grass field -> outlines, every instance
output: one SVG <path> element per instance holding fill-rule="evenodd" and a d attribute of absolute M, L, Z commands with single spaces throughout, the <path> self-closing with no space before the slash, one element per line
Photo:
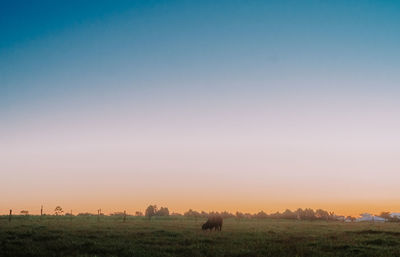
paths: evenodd
<path fill-rule="evenodd" d="M 315 221 L 275 220 L 276 219 L 248 220 L 225 219 L 222 232 L 204 232 L 199 228 L 205 219 L 173 218 L 155 218 L 150 221 L 140 217 L 128 217 L 125 224 L 120 217 L 101 217 L 99 221 L 94 217 L 63 217 L 47 216 L 42 219 L 32 216 L 22 217 L 14 217 L 12 221 L 8 222 L 7 217 L 3 215 L 0 219 L 0 256 L 12 257 L 25 256 L 141 256 L 274 256 L 400 256 L 400 224 L 392 223 L 375 224 L 371 223 L 350 223 Z"/>

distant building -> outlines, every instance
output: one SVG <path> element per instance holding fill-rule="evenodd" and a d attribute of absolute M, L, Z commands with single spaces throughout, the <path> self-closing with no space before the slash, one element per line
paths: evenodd
<path fill-rule="evenodd" d="M 393 218 L 395 218 L 400 219 L 400 213 L 392 213 L 389 215 Z"/>
<path fill-rule="evenodd" d="M 385 222 L 386 220 L 384 218 L 367 213 L 364 213 L 360 215 L 362 216 L 358 218 L 357 217 L 356 222 Z"/>
<path fill-rule="evenodd" d="M 345 216 L 341 216 L 335 215 L 334 218 L 335 219 L 339 221 L 345 221 Z"/>

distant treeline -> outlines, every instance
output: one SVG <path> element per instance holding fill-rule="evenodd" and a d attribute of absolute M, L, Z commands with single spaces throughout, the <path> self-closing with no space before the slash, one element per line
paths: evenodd
<path fill-rule="evenodd" d="M 146 209 L 144 213 L 137 211 L 133 214 L 127 214 L 126 211 L 122 212 L 115 212 L 110 214 L 110 216 L 134 216 L 151 218 L 154 217 L 164 217 L 171 216 L 176 217 L 207 218 L 213 215 L 219 215 L 225 218 L 250 219 L 264 219 L 268 218 L 275 219 L 286 219 L 309 220 L 330 220 L 353 221 L 357 219 L 355 217 L 347 216 L 347 217 L 334 214 L 335 213 L 320 209 L 314 210 L 310 208 L 304 208 L 306 209 L 299 208 L 294 211 L 287 209 L 283 212 L 279 212 L 268 214 L 263 211 L 254 214 L 238 212 L 234 213 L 225 211 L 221 212 L 212 212 L 198 211 L 190 209 L 182 214 L 174 212 L 171 213 L 167 207 L 163 207 L 159 208 L 155 205 L 149 205 Z M 400 219 L 396 217 L 392 217 L 389 212 L 383 212 L 378 216 L 386 219 L 386 221 L 395 222 L 400 222 Z M 64 213 L 61 207 L 57 206 L 54 211 L 55 215 L 75 216 L 72 213 Z M 89 213 L 78 213 L 76 216 L 104 216 L 100 209 L 97 214 Z M 28 216 L 28 211 L 24 210 L 19 213 Z"/>
<path fill-rule="evenodd" d="M 279 212 L 268 214 L 263 211 L 258 212 L 253 214 L 249 213 L 236 212 L 235 214 L 225 211 L 220 213 L 216 212 L 207 213 L 203 211 L 201 212 L 190 210 L 184 213 L 183 216 L 190 217 L 208 217 L 209 215 L 218 214 L 224 218 L 253 219 L 262 219 L 266 218 L 283 219 L 288 219 L 311 220 L 336 220 L 338 216 L 331 212 L 320 209 L 315 210 L 308 208 L 304 209 L 300 208 L 298 210 L 292 211 L 288 209 L 281 213 Z"/>
<path fill-rule="evenodd" d="M 182 214 L 174 212 L 170 213 L 169 209 L 166 207 L 157 208 L 157 205 L 149 205 L 144 214 L 142 212 L 138 211 L 133 214 L 127 214 L 123 212 L 115 212 L 110 214 L 110 216 L 144 216 L 149 218 L 154 217 L 163 217 L 170 216 L 179 217 L 202 218 L 206 218 L 212 215 L 219 215 L 225 218 L 250 219 L 262 219 L 266 218 L 283 219 L 313 220 L 337 220 L 338 218 L 344 216 L 338 216 L 331 212 L 326 211 L 321 209 L 314 210 L 309 208 L 304 209 L 300 208 L 294 211 L 288 209 L 281 213 L 279 212 L 268 214 L 263 211 L 258 212 L 253 214 L 249 213 L 245 213 L 239 212 L 233 213 L 225 211 L 221 212 L 212 212 L 198 211 L 190 209 Z M 80 213 L 76 216 L 90 216 L 105 215 L 102 213 L 98 214 L 86 213 Z"/>
<path fill-rule="evenodd" d="M 144 215 L 140 212 L 136 212 L 135 216 L 144 216 L 150 218 L 154 216 L 181 216 L 195 218 L 206 218 L 213 215 L 219 215 L 225 218 L 250 219 L 262 219 L 266 218 L 283 219 L 313 220 L 338 220 L 338 217 L 345 217 L 336 215 L 332 212 L 330 212 L 320 209 L 315 210 L 308 208 L 304 209 L 300 208 L 294 211 L 288 209 L 281 213 L 279 212 L 268 214 L 263 211 L 258 212 L 253 214 L 249 213 L 245 213 L 239 212 L 233 213 L 225 211 L 221 212 L 212 212 L 198 211 L 190 209 L 182 214 L 173 212 L 174 213 L 170 213 L 168 207 L 162 207 L 158 209 L 156 205 L 151 205 L 147 207 Z M 119 212 L 110 215 L 123 215 L 123 213 Z M 353 219 L 353 217 L 347 217 Z"/>

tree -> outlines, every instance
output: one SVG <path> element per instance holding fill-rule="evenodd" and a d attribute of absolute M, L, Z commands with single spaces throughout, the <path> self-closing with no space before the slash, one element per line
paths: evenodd
<path fill-rule="evenodd" d="M 149 205 L 146 210 L 145 212 L 145 216 L 149 218 L 150 220 L 151 218 L 151 217 L 155 216 L 157 212 L 157 206 L 155 205 Z"/>
<path fill-rule="evenodd" d="M 304 211 L 304 219 L 309 220 L 313 220 L 315 219 L 315 215 L 314 210 L 310 208 L 306 208 Z"/>
<path fill-rule="evenodd" d="M 209 214 L 207 212 L 203 211 L 201 211 L 200 216 L 200 217 L 204 218 L 208 218 Z"/>
<path fill-rule="evenodd" d="M 244 218 L 245 217 L 244 214 L 238 211 L 236 213 L 236 218 L 240 220 Z"/>
<path fill-rule="evenodd" d="M 281 217 L 284 219 L 296 219 L 296 214 L 290 210 L 288 209 L 287 209 L 282 213 Z"/>
<path fill-rule="evenodd" d="M 173 212 L 169 215 L 172 216 L 177 217 L 181 217 L 182 215 L 182 214 L 174 212 Z"/>
<path fill-rule="evenodd" d="M 317 209 L 315 213 L 315 217 L 318 219 L 322 219 L 327 220 L 329 219 L 330 215 L 327 211 L 321 209 Z"/>
<path fill-rule="evenodd" d="M 299 208 L 295 211 L 296 218 L 300 220 L 304 219 L 304 215 L 305 217 L 303 209 Z"/>
<path fill-rule="evenodd" d="M 57 215 L 62 215 L 63 211 L 64 212 L 60 206 L 57 206 L 54 211 L 55 213 L 55 215 L 59 216 Z"/>
<path fill-rule="evenodd" d="M 260 219 L 264 218 L 268 218 L 268 215 L 263 211 L 261 211 L 254 215 L 255 218 L 260 218 Z"/>
<path fill-rule="evenodd" d="M 166 207 L 161 207 L 156 213 L 157 216 L 169 216 L 169 209 Z"/>
<path fill-rule="evenodd" d="M 235 217 L 235 215 L 226 211 L 224 211 L 219 214 L 224 218 L 230 218 Z"/>
<path fill-rule="evenodd" d="M 184 216 L 187 217 L 195 217 L 197 219 L 199 217 L 201 217 L 201 214 L 198 212 L 191 209 L 188 210 L 188 211 L 184 213 Z"/>
<path fill-rule="evenodd" d="M 143 216 L 143 213 L 140 211 L 136 211 L 135 214 L 135 216 Z"/>
<path fill-rule="evenodd" d="M 381 212 L 381 214 L 379 216 L 385 219 L 390 220 L 392 218 L 390 214 L 390 212 Z"/>
<path fill-rule="evenodd" d="M 28 215 L 29 213 L 29 211 L 25 210 L 20 211 L 20 214 L 23 215 Z"/>
<path fill-rule="evenodd" d="M 250 213 L 245 213 L 244 216 L 245 218 L 249 219 L 253 217 L 254 216 Z"/>
<path fill-rule="evenodd" d="M 281 215 L 279 211 L 278 212 L 270 214 L 271 215 L 267 215 L 271 218 L 281 218 L 282 217 L 282 213 Z"/>

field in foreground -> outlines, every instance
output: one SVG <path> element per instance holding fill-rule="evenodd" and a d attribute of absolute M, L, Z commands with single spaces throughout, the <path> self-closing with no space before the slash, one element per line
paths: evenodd
<path fill-rule="evenodd" d="M 119 217 L 101 217 L 99 221 L 94 217 L 46 217 L 42 220 L 37 217 L 16 217 L 9 223 L 6 216 L 0 217 L 0 256 L 12 257 L 25 256 L 172 256 L 192 257 L 197 256 L 330 256 L 400 256 L 400 224 L 392 223 L 375 224 L 371 223 L 351 223 L 311 221 L 277 220 L 273 219 L 255 220 L 244 220 L 228 219 L 224 220 L 223 232 L 204 232 L 199 228 L 205 219 L 173 218 L 157 218 L 150 221 L 140 217 L 128 217 L 125 224 Z"/>

